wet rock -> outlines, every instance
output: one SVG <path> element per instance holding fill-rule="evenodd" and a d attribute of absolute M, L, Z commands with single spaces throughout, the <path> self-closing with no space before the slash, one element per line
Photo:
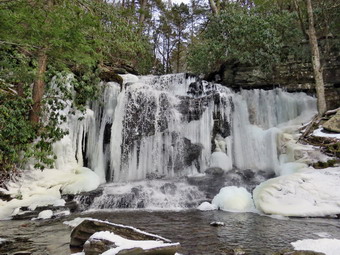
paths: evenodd
<path fill-rule="evenodd" d="M 123 82 L 123 81 L 122 77 L 117 74 L 113 69 L 109 68 L 103 68 L 100 70 L 99 77 L 102 81 L 109 82 L 115 82 L 122 86 Z"/>
<path fill-rule="evenodd" d="M 6 194 L 1 191 L 0 192 L 0 200 L 7 201 L 8 201 L 12 200 L 11 196 L 8 194 Z"/>
<path fill-rule="evenodd" d="M 209 168 L 204 172 L 209 175 L 213 175 L 220 176 L 224 174 L 224 170 L 222 168 L 218 167 L 213 167 Z"/>
<path fill-rule="evenodd" d="M 163 194 L 168 194 L 175 195 L 177 188 L 177 186 L 173 183 L 167 183 L 163 185 L 160 189 Z"/>
<path fill-rule="evenodd" d="M 24 211 L 20 213 L 13 216 L 12 215 L 12 220 L 29 220 L 33 218 L 37 218 L 40 212 L 41 211 Z"/>
<path fill-rule="evenodd" d="M 340 133 L 340 108 L 334 116 L 333 116 L 327 121 L 323 124 L 323 128 L 329 131 L 333 132 Z"/>
<path fill-rule="evenodd" d="M 71 236 L 70 247 L 82 247 L 86 241 L 92 235 L 96 232 L 104 231 L 108 231 L 127 239 L 134 240 L 161 240 L 168 243 L 170 240 L 154 235 L 144 232 L 138 230 L 132 227 L 116 224 L 108 222 L 91 220 L 86 220 L 73 229 Z"/>
<path fill-rule="evenodd" d="M 191 165 L 193 161 L 198 160 L 201 154 L 202 148 L 203 147 L 199 144 L 196 144 L 192 143 L 189 139 L 185 138 L 183 138 L 184 143 L 183 154 L 184 162 L 185 166 L 189 166 Z"/>
<path fill-rule="evenodd" d="M 225 226 L 225 223 L 224 222 L 220 222 L 214 221 L 215 222 L 211 222 L 210 225 L 211 226 L 217 227 L 221 226 Z"/>
<path fill-rule="evenodd" d="M 198 187 L 201 191 L 205 192 L 206 198 L 209 199 L 213 199 L 214 197 L 224 185 L 225 179 L 224 175 L 216 175 L 208 174 L 210 175 L 201 176 L 187 177 L 187 180 L 190 185 L 194 185 Z"/>
<path fill-rule="evenodd" d="M 63 198 L 67 201 L 66 205 L 69 201 L 70 208 L 71 213 L 73 208 L 75 210 L 85 210 L 89 208 L 92 204 L 97 196 L 98 197 L 99 197 L 103 195 L 103 189 L 99 188 L 98 189 L 91 191 L 87 192 L 83 192 L 79 194 L 75 195 L 67 195 L 66 200 L 63 195 Z M 75 201 L 79 201 L 79 205 L 77 202 Z"/>
<path fill-rule="evenodd" d="M 206 175 L 202 176 L 186 177 L 189 184 L 197 186 L 200 190 L 205 192 L 207 199 L 213 199 L 216 194 L 218 194 L 220 189 L 226 186 L 232 186 L 245 187 L 250 193 L 258 185 L 262 182 L 269 179 L 274 177 L 276 175 L 272 172 L 260 171 L 254 171 L 250 169 L 244 170 L 233 169 L 227 172 L 225 172 L 221 169 L 217 167 L 212 167 L 214 168 L 209 168 L 205 171 Z"/>
<path fill-rule="evenodd" d="M 117 246 L 112 242 L 108 240 L 102 239 L 97 239 L 91 238 L 87 241 L 86 241 L 83 247 L 83 249 L 85 253 L 85 255 L 96 255 L 101 254 L 108 250 L 112 248 L 116 248 Z"/>

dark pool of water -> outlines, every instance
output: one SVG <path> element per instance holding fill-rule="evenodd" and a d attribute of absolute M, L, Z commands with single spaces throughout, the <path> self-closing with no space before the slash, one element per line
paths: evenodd
<path fill-rule="evenodd" d="M 315 239 L 320 238 L 317 234 L 326 233 L 333 238 L 340 239 L 340 221 L 335 219 L 290 219 L 280 220 L 251 213 L 232 213 L 220 211 L 201 212 L 196 210 L 175 212 L 171 211 L 153 211 L 132 210 L 128 211 L 101 211 L 75 214 L 63 219 L 44 221 L 0 221 L 0 238 L 5 238 L 11 240 L 16 240 L 16 244 L 0 245 L 0 254 L 5 254 L 7 248 L 9 252 L 21 250 L 29 250 L 38 255 L 49 254 L 62 255 L 71 253 L 68 246 L 71 228 L 61 223 L 76 217 L 90 217 L 133 226 L 149 232 L 163 236 L 175 242 L 180 242 L 182 247 L 180 252 L 185 255 L 193 254 L 198 255 L 230 254 L 230 249 L 241 249 L 248 254 L 269 254 L 286 249 L 292 249 L 290 242 L 308 238 Z M 209 226 L 212 221 L 225 222 L 224 226 L 217 227 Z"/>

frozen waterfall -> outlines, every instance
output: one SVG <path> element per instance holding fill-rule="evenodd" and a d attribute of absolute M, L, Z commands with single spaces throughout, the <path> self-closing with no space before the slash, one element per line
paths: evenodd
<path fill-rule="evenodd" d="M 207 82 L 186 74 L 172 74 L 174 75 L 136 77 L 131 75 L 124 77 L 125 82 L 122 88 L 116 83 L 103 84 L 103 94 L 96 102 L 92 102 L 84 118 L 80 119 L 73 116 L 69 116 L 66 128 L 70 131 L 69 135 L 55 145 L 55 151 L 58 157 L 56 168 L 61 168 L 69 164 L 76 164 L 90 168 L 98 174 L 102 182 L 110 182 L 179 177 L 199 174 L 211 167 L 219 167 L 227 172 L 233 168 L 259 170 L 279 173 L 280 156 L 283 152 L 280 148 L 280 137 L 284 128 L 307 121 L 316 111 L 315 99 L 302 93 L 288 93 L 278 89 L 268 91 L 260 90 L 246 90 L 236 93 L 221 85 Z M 67 150 L 67 156 L 63 151 Z"/>

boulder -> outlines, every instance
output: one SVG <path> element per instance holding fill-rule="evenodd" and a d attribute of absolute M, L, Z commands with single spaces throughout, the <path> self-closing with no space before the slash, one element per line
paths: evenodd
<path fill-rule="evenodd" d="M 339 109 L 336 114 L 323 124 L 323 128 L 329 131 L 333 132 L 340 133 L 340 109 Z"/>
<path fill-rule="evenodd" d="M 150 234 L 129 226 L 122 225 L 98 220 L 84 220 L 83 222 L 73 229 L 71 233 L 71 237 L 70 246 L 73 247 L 83 247 L 84 244 L 94 233 L 104 231 L 108 231 L 127 239 L 134 240 L 160 240 L 164 242 L 170 243 L 170 240 L 163 238 L 159 236 Z"/>
<path fill-rule="evenodd" d="M 10 195 L 5 193 L 1 191 L 0 192 L 0 200 L 7 201 L 13 200 L 12 199 Z"/>
<path fill-rule="evenodd" d="M 222 168 L 218 167 L 211 167 L 206 170 L 205 171 L 206 174 L 211 175 L 222 176 L 224 174 L 224 170 Z"/>
<path fill-rule="evenodd" d="M 155 246 L 151 248 L 146 248 L 140 247 L 133 241 L 125 239 L 124 241 L 125 245 L 118 241 L 111 240 L 103 238 L 90 237 L 90 238 L 84 245 L 84 251 L 85 255 L 97 255 L 101 254 L 106 251 L 117 248 L 120 251 L 115 251 L 117 255 L 174 255 L 180 247 L 178 243 L 169 244 L 165 245 L 161 242 L 158 244 L 161 246 Z M 141 246 L 143 246 L 143 241 L 140 241 Z M 128 243 L 132 241 L 132 245 Z"/>

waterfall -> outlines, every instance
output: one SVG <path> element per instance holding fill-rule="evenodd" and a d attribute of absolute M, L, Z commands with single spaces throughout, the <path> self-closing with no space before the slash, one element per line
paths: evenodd
<path fill-rule="evenodd" d="M 279 174 L 278 170 L 280 163 L 280 137 L 285 127 L 308 120 L 316 111 L 315 99 L 303 93 L 288 93 L 280 89 L 268 90 L 246 90 L 236 93 L 221 85 L 207 82 L 186 74 L 175 74 L 160 76 L 125 76 L 123 88 L 115 83 L 102 84 L 103 94 L 97 101 L 92 103 L 82 120 L 69 116 L 66 129 L 71 133 L 54 146 L 58 158 L 56 167 L 61 168 L 68 164 L 76 164 L 89 167 L 98 174 L 102 182 L 114 182 L 169 178 L 200 174 L 212 167 L 219 167 L 226 171 L 236 168 L 258 171 L 262 170 Z M 66 148 L 68 153 L 64 153 L 62 148 Z M 60 163 L 65 157 L 68 161 Z"/>

